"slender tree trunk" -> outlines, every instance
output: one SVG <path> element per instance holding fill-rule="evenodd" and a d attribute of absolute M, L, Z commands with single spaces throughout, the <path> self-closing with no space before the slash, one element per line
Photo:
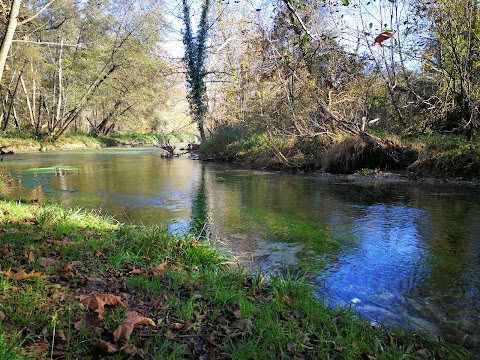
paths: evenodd
<path fill-rule="evenodd" d="M 13 39 L 18 22 L 19 11 L 21 4 L 21 0 L 13 0 L 10 13 L 8 17 L 8 22 L 7 29 L 0 48 L 0 82 L 1 82 L 7 58 Z"/>

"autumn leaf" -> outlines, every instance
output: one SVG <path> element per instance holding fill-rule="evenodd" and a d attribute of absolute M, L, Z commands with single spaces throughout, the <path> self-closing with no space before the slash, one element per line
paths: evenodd
<path fill-rule="evenodd" d="M 155 322 L 151 319 L 143 316 L 134 311 L 125 313 L 126 318 L 118 327 L 113 333 L 115 343 L 123 342 L 127 342 L 130 338 L 135 326 L 139 324 L 143 324 L 155 326 Z"/>
<path fill-rule="evenodd" d="M 377 44 L 377 43 L 381 46 L 379 47 L 383 47 L 383 42 L 388 39 L 392 37 L 393 37 L 394 33 L 393 31 L 384 31 L 375 38 L 373 45 Z"/>
<path fill-rule="evenodd" d="M 37 355 L 36 356 L 46 353 L 50 348 L 50 343 L 46 340 L 42 340 L 37 342 L 32 341 L 32 342 L 28 344 L 28 350 L 30 355 L 33 356 Z"/>
<path fill-rule="evenodd" d="M 8 255 L 9 251 L 9 245 L 7 244 L 3 244 L 2 247 L 1 251 L 4 256 Z"/>
<path fill-rule="evenodd" d="M 170 268 L 175 271 L 180 271 L 183 269 L 181 268 L 183 267 L 174 264 L 170 265 Z"/>
<path fill-rule="evenodd" d="M 66 262 L 64 267 L 61 271 L 60 275 L 63 277 L 68 279 L 72 279 L 76 277 L 76 272 L 73 268 L 73 266 L 70 262 Z"/>
<path fill-rule="evenodd" d="M 92 296 L 82 301 L 82 304 L 97 313 L 100 319 L 105 310 L 105 305 L 109 305 L 113 306 L 118 305 L 122 307 L 126 307 L 126 305 L 122 302 L 120 297 L 110 294 L 101 294 Z"/>
<path fill-rule="evenodd" d="M 163 263 L 156 266 L 151 269 L 153 275 L 159 277 L 163 276 L 164 270 L 165 272 L 165 268 L 167 264 L 168 263 Z"/>
<path fill-rule="evenodd" d="M 142 274 L 142 270 L 137 268 L 133 268 L 133 270 L 129 272 L 132 274 L 138 275 Z"/>
<path fill-rule="evenodd" d="M 26 273 L 24 270 L 14 273 L 10 269 L 4 272 L 3 271 L 3 276 L 7 277 L 5 278 L 20 280 L 25 279 L 34 278 L 38 277 L 42 275 L 42 272 L 36 272 Z"/>
<path fill-rule="evenodd" d="M 57 260 L 53 258 L 48 258 L 42 257 L 39 262 L 39 265 L 44 268 L 55 265 L 57 262 Z"/>
<path fill-rule="evenodd" d="M 105 354 L 113 354 L 119 351 L 119 349 L 118 345 L 110 343 L 106 341 L 102 340 L 95 340 L 94 343 L 95 347 Z"/>
<path fill-rule="evenodd" d="M 186 320 L 182 322 L 176 322 L 169 324 L 169 328 L 172 329 L 177 330 L 181 330 L 188 326 L 190 321 Z"/>
<path fill-rule="evenodd" d="M 31 246 L 26 255 L 28 255 L 25 257 L 27 257 L 29 262 L 35 262 L 35 250 L 33 246 Z"/>

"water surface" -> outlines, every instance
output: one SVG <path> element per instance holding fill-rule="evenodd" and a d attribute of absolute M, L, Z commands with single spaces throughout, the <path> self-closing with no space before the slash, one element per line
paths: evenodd
<path fill-rule="evenodd" d="M 218 241 L 219 245 L 245 263 L 256 265 L 271 274 L 286 268 L 306 270 L 313 284 L 315 293 L 326 302 L 335 306 L 352 306 L 372 322 L 397 325 L 411 329 L 422 329 L 462 343 L 479 352 L 477 329 L 480 325 L 480 189 L 475 186 L 459 186 L 366 180 L 315 175 L 292 175 L 280 173 L 244 170 L 226 165 L 203 163 L 185 158 L 163 159 L 158 148 L 113 149 L 10 155 L 0 162 L 0 174 L 11 174 L 14 185 L 2 189 L 4 198 L 51 201 L 70 207 L 97 208 L 124 223 L 168 225 L 172 232 L 205 231 Z"/>

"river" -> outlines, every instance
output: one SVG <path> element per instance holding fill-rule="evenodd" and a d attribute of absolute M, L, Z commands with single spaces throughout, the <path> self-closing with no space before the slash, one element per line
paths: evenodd
<path fill-rule="evenodd" d="M 287 270 L 304 273 L 314 286 L 316 295 L 332 306 L 351 306 L 371 322 L 410 329 L 421 329 L 467 346 L 476 355 L 480 354 L 480 253 L 480 190 L 479 186 L 404 182 L 397 180 L 325 176 L 318 174 L 290 174 L 240 169 L 232 165 L 204 163 L 183 157 L 170 159 L 161 158 L 159 148 L 115 148 L 62 152 L 7 155 L 0 163 L 0 174 L 13 176 L 12 186 L 1 188 L 2 198 L 48 201 L 62 204 L 68 208 L 98 209 L 124 223 L 168 226 L 172 233 L 207 232 L 219 247 L 249 266 L 258 267 L 271 276 Z"/>

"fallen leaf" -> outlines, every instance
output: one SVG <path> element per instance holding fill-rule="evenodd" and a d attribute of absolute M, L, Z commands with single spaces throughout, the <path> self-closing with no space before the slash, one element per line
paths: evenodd
<path fill-rule="evenodd" d="M 28 346 L 28 351 L 33 355 L 38 355 L 46 353 L 50 348 L 50 343 L 46 340 L 40 340 L 42 341 L 34 342 L 32 341 Z"/>
<path fill-rule="evenodd" d="M 31 262 L 35 262 L 35 250 L 33 246 L 31 246 L 27 253 L 27 257 L 30 263 Z"/>
<path fill-rule="evenodd" d="M 0 311 L 0 320 L 2 321 L 6 319 L 6 316 L 4 312 L 2 311 Z"/>
<path fill-rule="evenodd" d="M 285 303 L 289 305 L 293 305 L 295 301 L 295 300 L 290 297 L 286 295 L 285 295 L 283 299 Z"/>
<path fill-rule="evenodd" d="M 34 278 L 38 277 L 42 275 L 42 272 L 35 272 L 27 273 L 23 270 L 20 271 L 15 273 L 11 272 L 11 268 L 3 273 L 4 276 L 10 279 L 14 279 L 19 280 L 25 279 Z"/>
<path fill-rule="evenodd" d="M 182 267 L 180 266 L 178 266 L 174 264 L 170 265 L 170 268 L 175 271 L 181 271 L 182 269 Z"/>
<path fill-rule="evenodd" d="M 99 257 L 103 256 L 103 253 L 97 250 L 97 251 L 94 252 L 94 256 Z"/>
<path fill-rule="evenodd" d="M 76 272 L 73 268 L 73 265 L 70 263 L 72 262 L 66 262 L 64 268 L 61 270 L 60 275 L 65 278 L 70 279 L 72 279 L 76 277 Z"/>
<path fill-rule="evenodd" d="M 120 297 L 110 294 L 101 294 L 92 296 L 82 301 L 82 304 L 97 313 L 100 319 L 105 310 L 104 307 L 105 305 L 109 305 L 113 306 L 118 305 L 122 307 L 126 307 L 126 305 L 122 302 Z"/>
<path fill-rule="evenodd" d="M 84 322 L 83 320 L 79 320 L 74 323 L 74 328 L 78 331 L 80 331 L 84 326 Z"/>
<path fill-rule="evenodd" d="M 140 269 L 135 268 L 131 271 L 130 272 L 131 274 L 135 274 L 137 275 L 142 274 L 142 270 Z"/>
<path fill-rule="evenodd" d="M 48 284 L 50 285 L 45 285 L 45 290 L 56 290 L 61 289 L 61 285 L 57 284 Z"/>
<path fill-rule="evenodd" d="M 55 334 L 55 337 L 56 341 L 61 342 L 66 342 L 67 340 L 66 336 L 63 330 L 57 330 Z"/>
<path fill-rule="evenodd" d="M 108 354 L 113 354 L 119 351 L 119 349 L 118 345 L 110 343 L 106 341 L 102 340 L 98 340 L 94 341 L 94 346 L 102 352 Z"/>
<path fill-rule="evenodd" d="M 182 322 L 177 322 L 169 324 L 169 328 L 175 330 L 181 330 L 188 326 L 190 321 L 186 320 Z"/>
<path fill-rule="evenodd" d="M 1 251 L 4 256 L 8 255 L 8 254 L 10 250 L 9 251 L 9 246 L 8 244 L 4 244 L 2 245 L 2 249 Z"/>
<path fill-rule="evenodd" d="M 155 326 L 155 322 L 151 319 L 143 316 L 135 312 L 128 312 L 125 314 L 126 318 L 118 327 L 113 333 L 115 343 L 123 342 L 127 342 L 130 338 L 135 326 L 139 324 L 143 324 Z"/>
<path fill-rule="evenodd" d="M 40 260 L 39 265 L 44 268 L 46 268 L 50 266 L 52 266 L 56 264 L 57 260 L 52 258 L 46 258 L 42 257 Z"/>
<path fill-rule="evenodd" d="M 192 241 L 188 244 L 192 247 L 196 247 L 200 245 L 200 242 L 196 240 Z"/>
<path fill-rule="evenodd" d="M 163 276 L 164 270 L 165 272 L 165 268 L 167 264 L 168 263 L 163 263 L 156 266 L 151 269 L 153 275 L 156 276 L 160 277 Z"/>

